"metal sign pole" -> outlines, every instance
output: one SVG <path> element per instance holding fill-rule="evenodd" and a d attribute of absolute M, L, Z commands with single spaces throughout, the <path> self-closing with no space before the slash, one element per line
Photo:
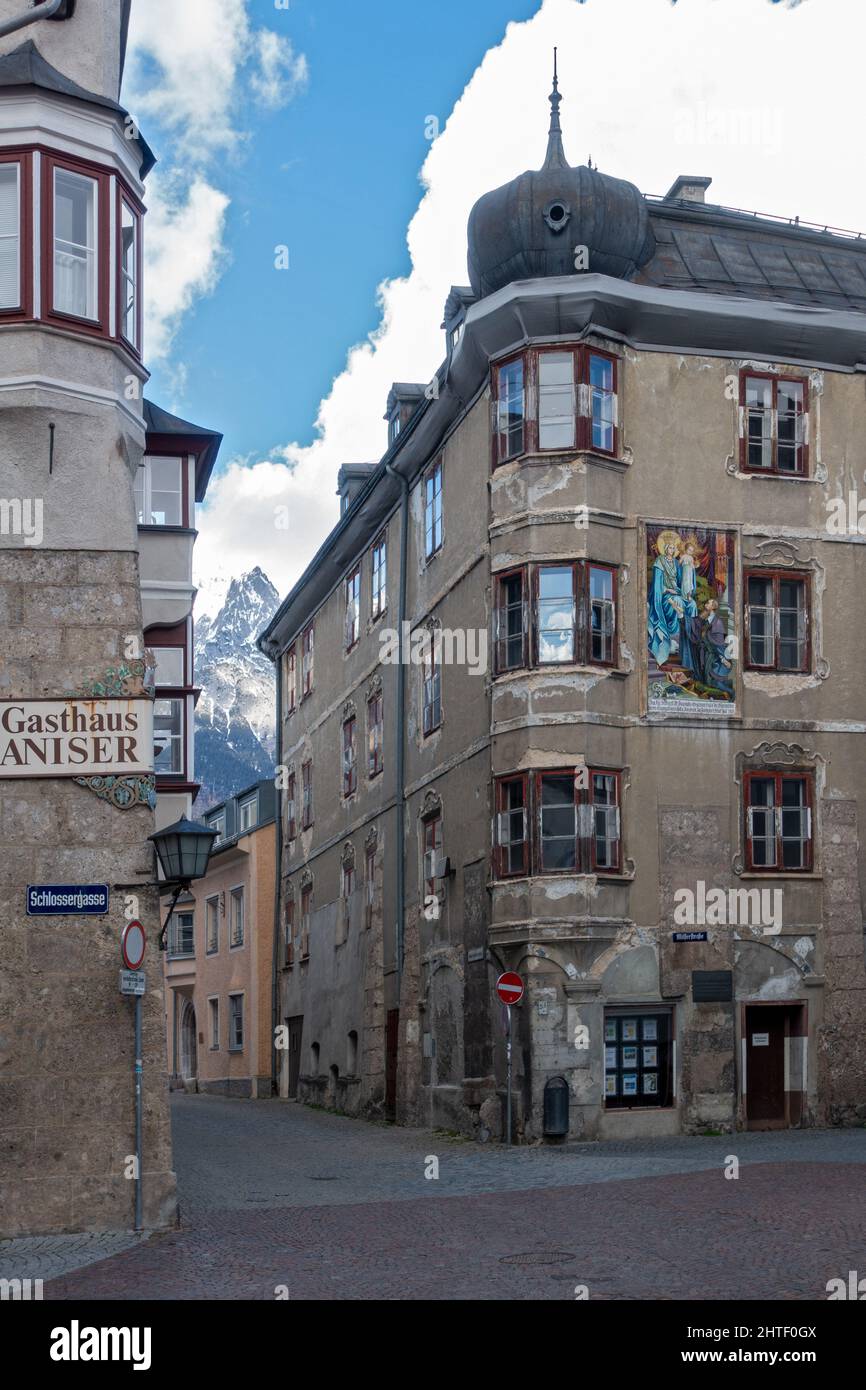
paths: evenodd
<path fill-rule="evenodd" d="M 510 1005 L 506 1005 L 507 1023 L 506 1053 L 507 1067 L 507 1089 L 506 1106 L 507 1128 L 507 1144 L 512 1145 L 512 1014 Z"/>
<path fill-rule="evenodd" d="M 138 993 L 135 997 L 135 1025 L 134 1066 L 135 1090 L 135 1143 L 136 1165 L 135 1211 L 135 1231 L 142 1231 L 142 1055 L 142 995 Z"/>

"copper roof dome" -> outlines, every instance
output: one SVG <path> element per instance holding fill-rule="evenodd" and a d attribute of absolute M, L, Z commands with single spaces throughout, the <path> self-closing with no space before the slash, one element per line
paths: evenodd
<path fill-rule="evenodd" d="M 503 186 L 482 196 L 471 210 L 468 226 L 468 265 L 472 289 L 481 298 L 516 280 L 576 274 L 576 269 L 627 279 L 652 256 L 656 244 L 643 196 L 633 184 L 603 174 L 591 166 L 570 167 L 563 151 L 559 112 L 560 98 L 554 53 L 554 82 L 550 99 L 552 109 L 546 161 L 539 171 L 527 171 Z M 586 254 L 576 268 L 577 247 L 586 247 Z"/>

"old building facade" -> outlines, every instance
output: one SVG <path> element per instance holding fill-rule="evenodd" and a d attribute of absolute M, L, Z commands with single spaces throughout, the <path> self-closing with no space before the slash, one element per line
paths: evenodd
<path fill-rule="evenodd" d="M 663 199 L 593 169 L 569 167 L 563 151 L 556 80 L 546 162 L 478 201 L 469 220 L 470 287 L 454 287 L 445 307 L 446 359 L 430 384 L 396 383 L 388 402 L 389 448 L 376 468 L 343 470 L 341 520 L 259 641 L 277 663 L 282 775 L 279 1017 L 299 1042 L 281 1061 L 282 1094 L 488 1137 L 504 1133 L 504 1021 L 493 987 L 500 970 L 519 970 L 527 991 L 515 1014 L 515 1130 L 529 1140 L 563 1133 L 545 1114 L 546 1087 L 567 1085 L 569 1135 L 590 1138 L 856 1122 L 866 1117 L 866 983 L 861 895 L 864 869 L 861 660 L 851 637 L 863 540 L 857 521 L 866 338 L 866 254 L 860 239 L 709 205 L 706 178 L 679 178 Z"/>
<path fill-rule="evenodd" d="M 171 1087 L 248 1098 L 272 1095 L 272 987 L 274 978 L 275 794 L 273 779 L 252 785 L 206 812 L 204 823 L 218 831 L 206 875 L 192 885 L 191 892 L 178 900 L 168 929 L 166 965 L 168 1070 Z"/>
<path fill-rule="evenodd" d="M 120 993 L 120 937 L 125 921 L 138 916 L 147 932 L 142 1059 L 143 1133 L 141 1179 L 144 1227 L 170 1226 L 177 1217 L 165 1070 L 163 963 L 152 835 L 158 790 L 167 792 L 159 825 L 175 819 L 190 805 L 187 749 L 167 768 L 153 761 L 175 756 L 175 699 L 191 712 L 194 693 L 187 649 L 191 605 L 192 496 L 202 497 L 220 439 L 143 401 L 147 373 L 142 354 L 144 181 L 155 159 L 132 117 L 119 103 L 131 1 L 65 0 L 37 11 L 22 0 L 0 0 L 0 957 L 0 1119 L 2 1150 L 0 1234 L 128 1228 L 134 1220 L 134 1004 Z M 186 512 L 171 516 L 173 488 Z"/>

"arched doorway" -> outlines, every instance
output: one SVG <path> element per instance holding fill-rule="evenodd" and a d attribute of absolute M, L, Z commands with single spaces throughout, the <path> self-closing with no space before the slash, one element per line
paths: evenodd
<path fill-rule="evenodd" d="M 182 1007 L 180 1033 L 180 1063 L 182 1080 L 185 1084 L 197 1081 L 197 1041 L 195 1008 L 191 1000 L 185 999 Z"/>

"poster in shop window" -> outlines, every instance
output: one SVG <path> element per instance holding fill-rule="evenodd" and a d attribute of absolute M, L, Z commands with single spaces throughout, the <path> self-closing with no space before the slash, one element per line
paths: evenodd
<path fill-rule="evenodd" d="M 624 1074 L 622 1078 L 623 1088 L 623 1095 L 637 1095 L 637 1074 Z"/>
<path fill-rule="evenodd" d="M 691 717 L 719 717 L 735 712 L 736 657 L 735 624 L 735 532 L 691 525 L 660 524 L 647 525 L 647 612 L 648 712 L 683 713 Z"/>

